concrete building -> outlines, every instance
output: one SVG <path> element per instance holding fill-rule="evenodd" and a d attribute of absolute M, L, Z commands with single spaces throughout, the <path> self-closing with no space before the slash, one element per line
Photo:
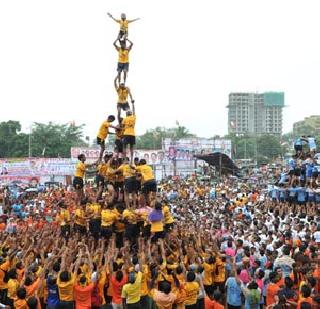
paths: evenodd
<path fill-rule="evenodd" d="M 283 121 L 282 110 L 284 106 L 284 92 L 266 92 L 264 93 L 229 93 L 228 116 L 228 130 L 229 134 L 269 134 L 282 135 L 282 123 Z"/>
<path fill-rule="evenodd" d="M 320 115 L 314 115 L 304 118 L 304 120 L 297 122 L 293 124 L 293 133 L 296 135 L 305 135 L 316 134 L 320 134 Z"/>

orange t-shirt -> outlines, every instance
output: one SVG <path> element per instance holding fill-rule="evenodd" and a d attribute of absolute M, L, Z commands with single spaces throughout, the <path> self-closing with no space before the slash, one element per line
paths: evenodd
<path fill-rule="evenodd" d="M 207 296 L 205 298 L 205 309 L 215 309 L 214 304 L 215 306 L 215 302 L 212 300 Z"/>
<path fill-rule="evenodd" d="M 6 228 L 6 224 L 4 223 L 0 223 L 0 231 L 4 231 Z"/>
<path fill-rule="evenodd" d="M 280 289 L 280 288 L 277 284 L 271 283 L 267 286 L 266 292 L 267 292 L 266 298 L 266 302 L 267 306 L 275 303 L 276 302 L 275 297 Z"/>
<path fill-rule="evenodd" d="M 84 287 L 80 285 L 76 284 L 74 287 L 74 294 L 76 309 L 87 309 L 91 308 L 91 293 L 94 287 L 93 283 L 89 285 Z"/>
<path fill-rule="evenodd" d="M 309 305 L 312 305 L 313 301 L 311 297 L 307 297 L 309 298 L 302 298 L 298 301 L 297 308 L 298 309 L 302 308 L 301 307 L 301 303 L 305 303 L 304 302 L 311 304 Z"/>

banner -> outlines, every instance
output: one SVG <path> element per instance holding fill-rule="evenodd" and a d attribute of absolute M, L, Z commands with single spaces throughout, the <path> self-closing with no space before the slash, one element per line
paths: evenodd
<path fill-rule="evenodd" d="M 40 181 L 40 177 L 36 176 L 14 176 L 4 175 L 0 175 L 0 183 L 3 184 L 9 184 L 13 182 L 15 182 L 28 185 L 31 184 L 32 186 L 36 186 Z"/>
<path fill-rule="evenodd" d="M 75 161 L 71 159 L 57 158 L 24 158 L 10 159 L 4 158 L 6 159 L 0 159 L 0 176 L 50 176 L 61 175 L 59 176 L 73 175 L 75 168 Z"/>
<path fill-rule="evenodd" d="M 167 138 L 164 141 L 164 151 L 168 153 L 169 160 L 183 160 L 188 161 L 193 159 L 194 154 L 207 154 L 217 152 L 221 152 L 231 157 L 232 149 L 231 144 L 231 140 L 223 139 L 211 139 L 197 138 L 193 138 L 174 140 Z"/>

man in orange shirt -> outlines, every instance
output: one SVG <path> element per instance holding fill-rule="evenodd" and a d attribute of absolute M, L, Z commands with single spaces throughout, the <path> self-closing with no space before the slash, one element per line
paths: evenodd
<path fill-rule="evenodd" d="M 272 304 L 276 303 L 275 295 L 276 297 L 278 293 L 280 289 L 281 288 L 277 285 L 278 279 L 277 275 L 275 272 L 271 272 L 269 276 L 270 282 L 266 290 L 267 295 L 266 296 L 266 305 L 268 306 Z"/>
<path fill-rule="evenodd" d="M 91 307 L 91 294 L 94 287 L 92 283 L 88 285 L 87 284 L 87 280 L 85 276 L 84 276 L 80 278 L 80 282 L 75 285 L 74 288 L 75 303 L 76 309 L 90 309 Z"/>

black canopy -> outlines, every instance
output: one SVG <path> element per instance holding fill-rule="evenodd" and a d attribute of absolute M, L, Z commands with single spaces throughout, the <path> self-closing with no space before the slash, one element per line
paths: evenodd
<path fill-rule="evenodd" d="M 223 174 L 230 174 L 234 175 L 238 174 L 239 170 L 239 169 L 234 163 L 229 156 L 225 154 L 220 152 L 215 152 L 217 153 L 213 153 L 204 155 L 196 155 L 194 156 L 198 159 L 203 160 L 211 166 L 214 166 L 219 172 L 221 168 L 222 175 Z M 221 163 L 221 167 L 220 166 Z"/>

